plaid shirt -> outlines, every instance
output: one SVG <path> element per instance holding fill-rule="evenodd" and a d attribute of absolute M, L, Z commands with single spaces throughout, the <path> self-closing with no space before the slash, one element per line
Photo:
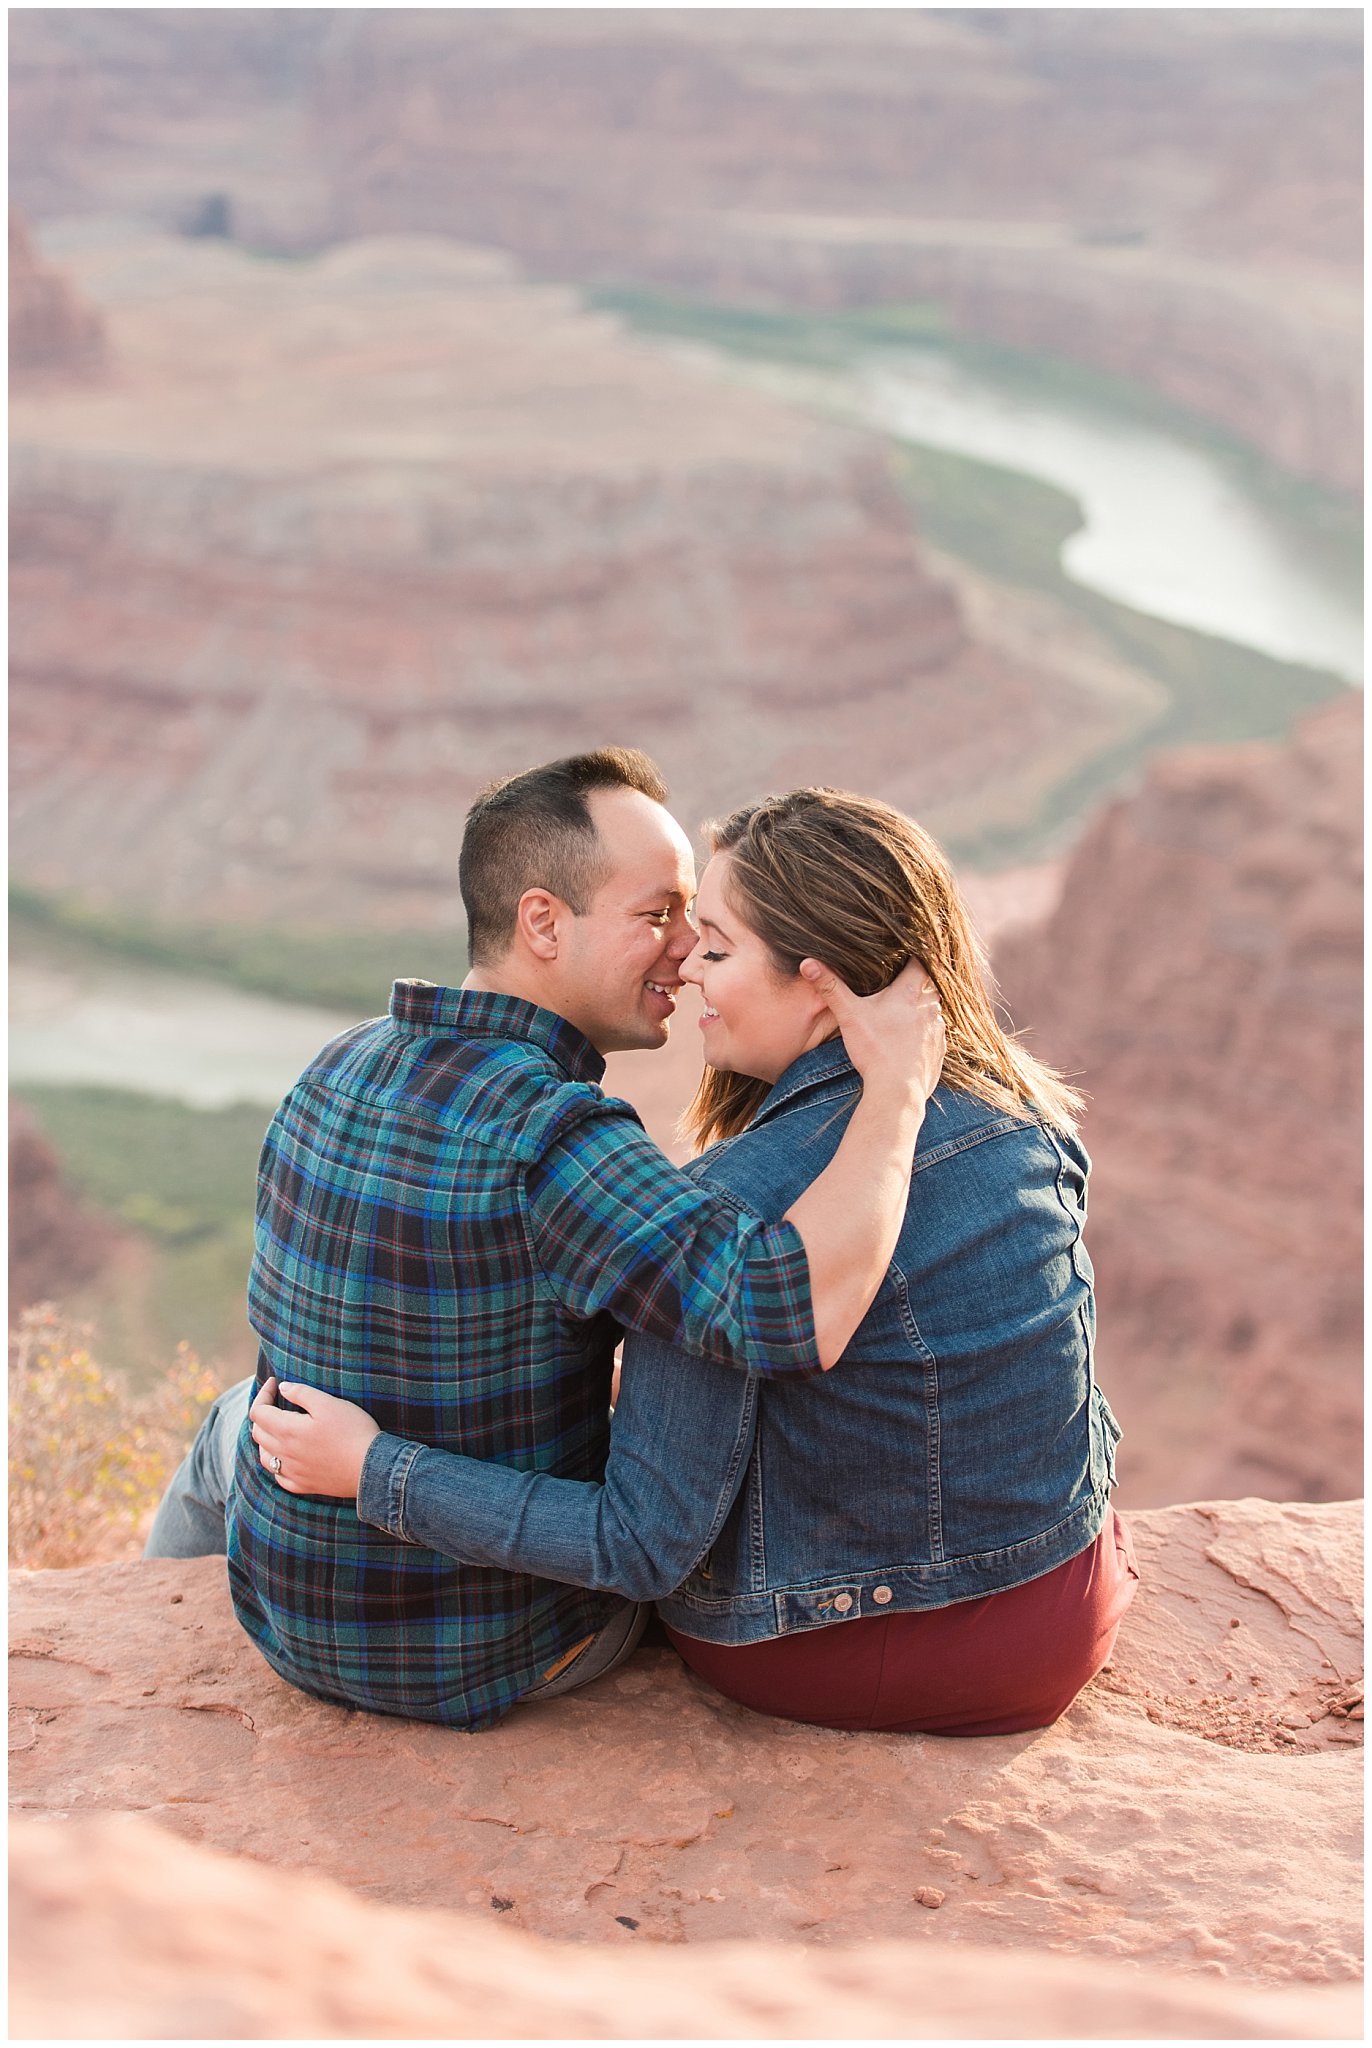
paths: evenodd
<path fill-rule="evenodd" d="M 358 1026 L 324 1048 L 277 1110 L 261 1154 L 249 1314 L 260 1341 L 258 1376 L 305 1383 L 363 1404 L 389 1433 L 526 1470 L 585 1480 L 604 1474 L 612 1354 L 622 1324 L 741 1367 L 771 1373 L 818 1372 L 806 1256 L 792 1225 L 766 1225 L 719 1191 L 695 1183 L 671 1166 L 627 1105 L 601 1093 L 604 1062 L 575 1027 L 517 998 L 398 982 L 387 1017 Z M 229 1509 L 229 1575 L 238 1617 L 278 1673 L 311 1694 L 377 1711 L 478 1728 L 496 1720 L 557 1661 L 614 1614 L 616 1599 L 496 1569 L 470 1567 L 361 1523 L 353 1503 L 284 1493 L 261 1469 L 245 1424 Z"/>

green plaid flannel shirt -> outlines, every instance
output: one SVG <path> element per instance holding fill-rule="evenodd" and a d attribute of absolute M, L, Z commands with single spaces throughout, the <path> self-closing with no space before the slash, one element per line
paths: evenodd
<path fill-rule="evenodd" d="M 260 1342 L 258 1377 L 302 1382 L 365 1405 L 388 1433 L 529 1471 L 585 1480 L 603 1476 L 613 1349 L 624 1326 L 762 1374 L 818 1372 L 807 1261 L 793 1226 L 766 1223 L 672 1167 L 625 1103 L 602 1094 L 603 1059 L 564 1019 L 511 997 L 398 982 L 386 1017 L 358 1026 L 323 1048 L 278 1109 L 262 1149 L 249 1313 Z M 286 1494 L 262 1471 L 245 1425 L 229 1510 L 229 1575 L 238 1618 L 279 1674 L 316 1697 L 474 1729 L 495 1721 L 556 1662 L 616 1611 L 614 1597 L 457 1562 L 361 1523 L 353 1503 Z"/>

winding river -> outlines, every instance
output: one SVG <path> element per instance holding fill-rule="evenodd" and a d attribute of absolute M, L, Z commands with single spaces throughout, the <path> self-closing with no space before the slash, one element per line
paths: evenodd
<path fill-rule="evenodd" d="M 1032 399 L 932 349 L 856 357 L 845 372 L 814 372 L 767 365 L 748 373 L 778 395 L 818 402 L 900 438 L 1020 472 L 1067 491 L 1080 505 L 1084 523 L 1063 546 L 1062 567 L 1070 578 L 1145 613 L 1293 662 L 1325 669 L 1356 685 L 1364 675 L 1361 597 L 1339 571 L 1246 489 L 1216 452 L 1169 432 L 1114 415 L 1096 404 Z"/>

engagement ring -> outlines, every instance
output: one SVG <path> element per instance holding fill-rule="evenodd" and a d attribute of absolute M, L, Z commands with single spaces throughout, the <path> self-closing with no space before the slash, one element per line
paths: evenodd
<path fill-rule="evenodd" d="M 273 1474 L 279 1476 L 282 1470 L 283 1465 L 283 1461 L 280 1455 L 273 1455 L 269 1462 Z"/>

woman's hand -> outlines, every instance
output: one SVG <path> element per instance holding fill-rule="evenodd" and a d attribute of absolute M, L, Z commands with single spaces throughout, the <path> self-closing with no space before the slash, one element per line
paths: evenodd
<path fill-rule="evenodd" d="M 869 1089 L 888 1084 L 911 1089 L 924 1103 L 936 1088 L 946 1050 L 946 1032 L 937 990 L 921 963 L 912 959 L 885 990 L 867 998 L 856 996 L 836 973 L 814 958 L 801 961 L 799 971 L 824 998 L 841 1034 L 850 1061 Z"/>
<path fill-rule="evenodd" d="M 269 1377 L 250 1407 L 251 1433 L 259 1452 L 259 1461 L 283 1489 L 294 1494 L 355 1499 L 366 1452 L 380 1425 L 358 1405 L 298 1384 L 281 1384 Z M 274 1405 L 277 1391 L 307 1413 L 293 1414 Z"/>

